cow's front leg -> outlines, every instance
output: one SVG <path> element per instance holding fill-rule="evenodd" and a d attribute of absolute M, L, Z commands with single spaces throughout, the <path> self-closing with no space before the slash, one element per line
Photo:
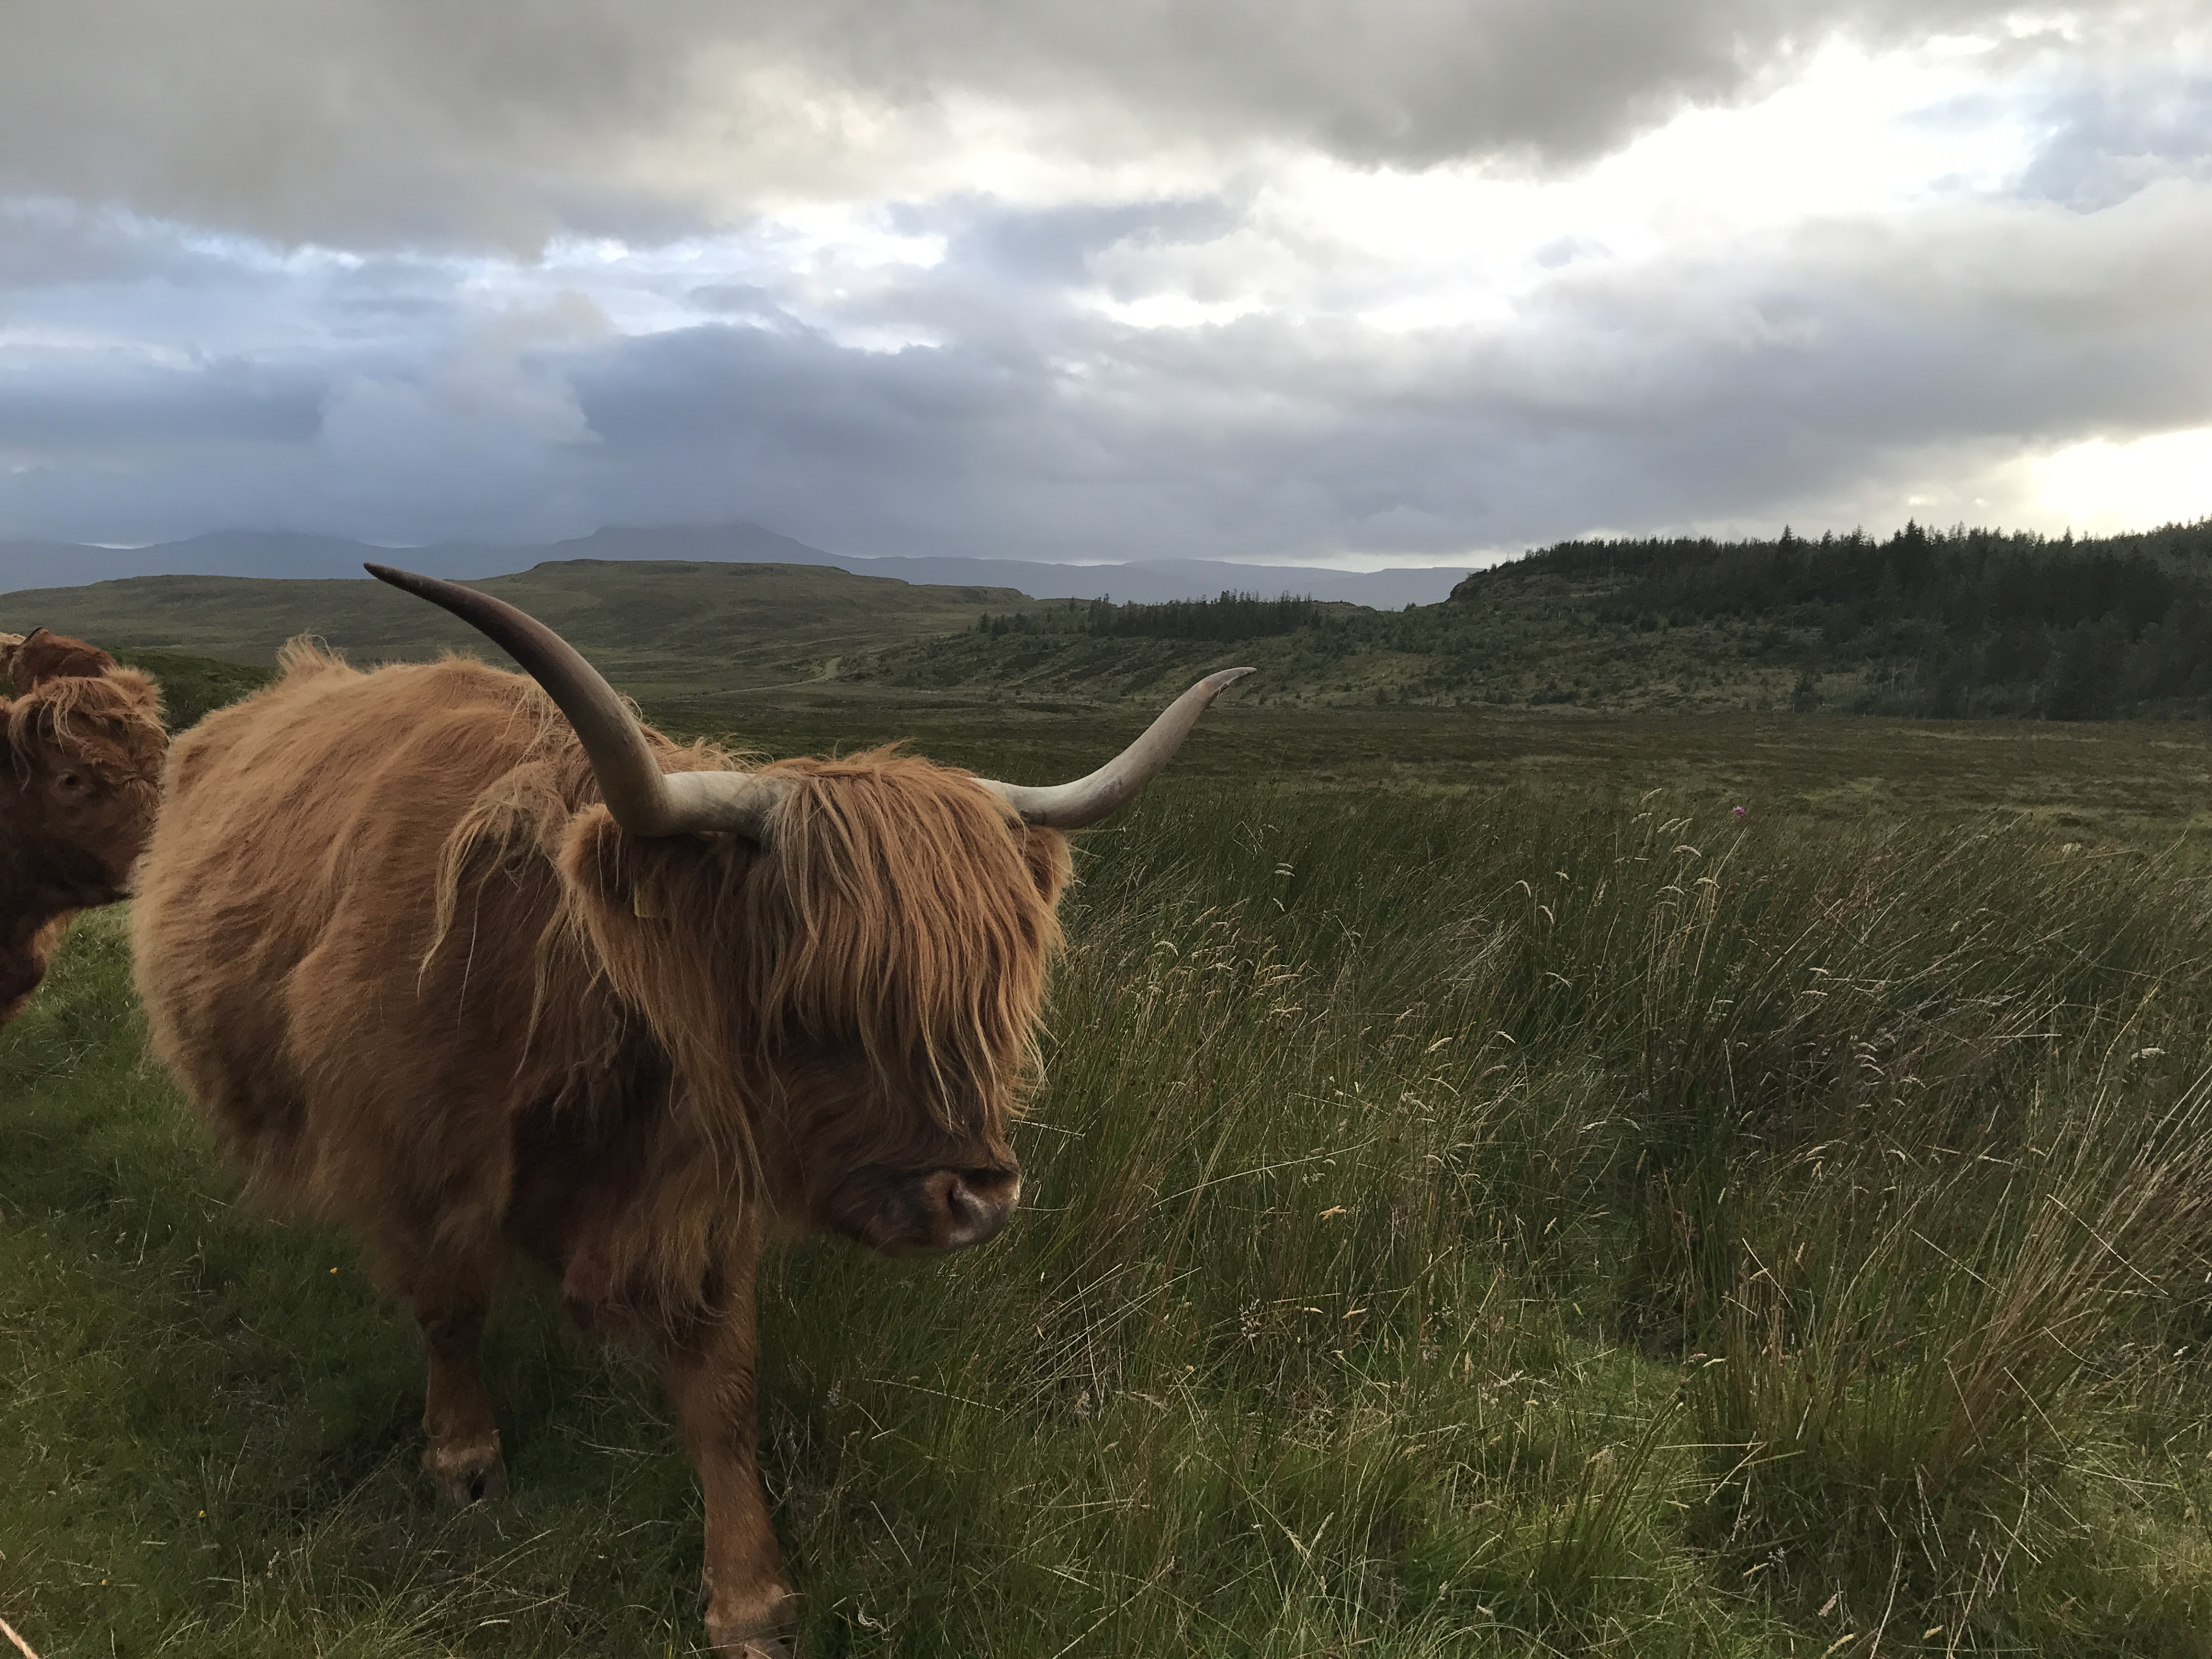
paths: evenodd
<path fill-rule="evenodd" d="M 4 1024 L 20 1012 L 43 980 L 45 963 L 32 957 L 29 952 L 0 950 L 0 1024 Z"/>
<path fill-rule="evenodd" d="M 12 938 L 0 940 L 0 1024 L 4 1024 L 18 1012 L 39 986 L 76 913 L 70 912 L 34 923 L 26 920 L 18 924 Z"/>
<path fill-rule="evenodd" d="M 422 1467 L 443 1496 L 460 1506 L 502 1496 L 506 1485 L 499 1432 L 489 1394 L 476 1361 L 487 1304 L 481 1293 L 447 1293 L 411 1297 L 428 1354 Z"/>
<path fill-rule="evenodd" d="M 750 1242 L 725 1261 L 715 1296 L 664 1358 L 664 1376 L 680 1428 L 702 1481 L 705 1509 L 704 1583 L 707 1632 L 714 1652 L 732 1659 L 788 1659 L 793 1650 L 786 1639 L 796 1620 L 797 1605 L 769 1521 L 759 1477 L 755 1381 L 754 1247 Z"/>

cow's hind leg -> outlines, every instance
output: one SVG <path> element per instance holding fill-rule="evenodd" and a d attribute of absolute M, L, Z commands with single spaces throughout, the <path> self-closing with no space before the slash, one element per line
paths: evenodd
<path fill-rule="evenodd" d="M 485 1294 L 476 1287 L 441 1286 L 437 1294 L 417 1293 L 408 1298 L 422 1332 L 428 1358 L 422 1467 L 443 1497 L 460 1506 L 502 1496 L 506 1484 L 500 1437 L 490 1396 L 476 1360 L 488 1303 Z"/>

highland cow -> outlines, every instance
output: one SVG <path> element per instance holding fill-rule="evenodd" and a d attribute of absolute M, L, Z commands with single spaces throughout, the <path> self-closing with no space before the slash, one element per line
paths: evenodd
<path fill-rule="evenodd" d="M 428 1347 L 424 1468 L 447 1497 L 465 1504 L 502 1490 L 501 1438 L 475 1354 L 489 1297 L 510 1258 L 543 1263 L 576 1322 L 638 1344 L 657 1364 L 704 1490 L 706 1626 L 718 1653 L 782 1655 L 794 1605 L 758 1480 L 754 1422 L 754 1267 L 765 1229 L 824 1229 L 890 1255 L 947 1251 L 985 1241 L 1007 1221 L 1020 1190 L 1008 1119 L 1036 1072 L 1035 1035 L 1069 865 L 1065 831 L 1103 817 L 1155 774 L 1236 669 L 1194 686 L 1122 757 L 1076 784 L 1024 789 L 887 750 L 738 769 L 714 747 L 677 744 L 647 727 L 566 642 L 520 611 L 471 590 L 371 566 L 374 574 L 452 610 L 510 651 L 538 683 L 465 659 L 360 672 L 301 642 L 287 648 L 276 684 L 210 717 L 176 745 L 133 923 L 139 983 L 157 1050 L 264 1195 L 349 1224 L 383 1289 L 413 1312 Z"/>
<path fill-rule="evenodd" d="M 0 635 L 0 663 L 17 695 L 0 700 L 0 1025 L 19 1012 L 37 987 L 76 912 L 125 897 L 132 870 L 154 824 L 166 740 L 155 683 L 95 647 L 42 629 L 26 638 Z"/>

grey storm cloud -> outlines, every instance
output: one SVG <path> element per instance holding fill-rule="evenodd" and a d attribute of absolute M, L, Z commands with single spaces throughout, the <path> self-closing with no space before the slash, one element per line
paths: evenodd
<path fill-rule="evenodd" d="M 181 368 L 131 354 L 117 354 L 88 366 L 82 355 L 18 351 L 0 379 L 0 446 L 63 453 L 112 455 L 147 447 L 163 449 L 296 444 L 312 440 L 320 423 L 321 388 L 313 375 L 271 371 L 263 365 L 240 360 L 198 363 Z"/>
<path fill-rule="evenodd" d="M 808 5 L 699 0 L 504 0 L 473 6 L 414 0 L 14 0 L 0 50 L 0 191 L 112 204 L 202 226 L 331 246 L 533 246 L 563 231 L 653 240 L 740 214 L 751 198 L 857 185 L 945 122 L 961 98 L 988 98 L 1032 112 L 1042 133 L 1076 156 L 1138 155 L 1161 146 L 1313 145 L 1353 162 L 1420 167 L 1454 158 L 1502 155 L 1542 166 L 1586 160 L 1692 102 L 1743 94 L 1838 32 L 1874 43 L 2003 19 L 2016 9 L 2002 0 L 1143 0 L 1108 7 L 1084 0 L 817 0 Z M 2099 27 L 2109 33 L 2172 7 L 2100 7 Z M 888 112 L 897 131 L 870 139 Z"/>
<path fill-rule="evenodd" d="M 613 524 L 753 520 L 846 554 L 977 554 L 1088 560 L 1150 556 L 1323 557 L 1346 550 L 1437 558 L 1585 530 L 1730 521 L 1768 525 L 1817 504 L 1834 524 L 1889 522 L 1888 506 L 1951 468 L 1963 479 L 2027 446 L 2212 422 L 2212 226 L 2200 185 L 2178 179 L 2098 213 L 1977 211 L 1899 227 L 1844 219 L 1803 227 L 1750 263 L 1714 252 L 1621 268 L 1597 258 L 1566 265 L 1515 324 L 1385 335 L 1352 321 L 1252 316 L 1212 327 L 1137 330 L 1069 301 L 1066 285 L 1096 251 L 1129 239 L 1202 241 L 1235 223 L 1231 201 L 1170 202 L 1108 212 L 1018 212 L 971 200 L 909 210 L 911 229 L 946 237 L 945 258 L 852 307 L 842 321 L 927 323 L 941 345 L 854 349 L 760 286 L 732 285 L 717 320 L 642 335 L 607 334 L 583 303 L 485 315 L 411 266 L 386 269 L 409 303 L 376 331 L 257 362 L 8 348 L 0 370 L 0 525 L 12 534 L 143 540 L 240 524 L 407 540 L 553 538 Z M 368 280 L 356 269 L 331 276 L 340 294 Z"/>

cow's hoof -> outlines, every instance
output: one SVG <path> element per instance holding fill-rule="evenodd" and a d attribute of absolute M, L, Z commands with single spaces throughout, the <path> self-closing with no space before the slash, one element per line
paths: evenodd
<path fill-rule="evenodd" d="M 434 1444 L 426 1449 L 422 1460 L 424 1470 L 443 1498 L 460 1508 L 502 1497 L 507 1487 L 498 1437 L 495 1434 L 491 1438 L 443 1446 Z"/>
<path fill-rule="evenodd" d="M 778 1589 L 740 1603 L 737 1598 L 712 1598 L 704 1618 L 710 1650 L 720 1659 L 797 1659 L 798 1647 L 791 1632 L 797 1622 L 798 1598 L 793 1592 Z"/>

